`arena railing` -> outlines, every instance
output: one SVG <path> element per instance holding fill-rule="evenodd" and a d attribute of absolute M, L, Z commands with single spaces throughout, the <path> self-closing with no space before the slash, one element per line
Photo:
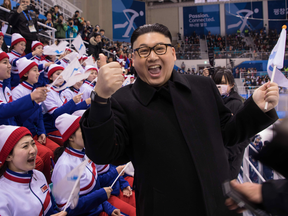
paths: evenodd
<path fill-rule="evenodd" d="M 248 51 L 214 51 L 214 58 L 216 59 L 220 59 L 239 58 L 250 58 L 250 60 L 253 56 L 252 52 Z M 189 60 L 194 59 L 202 59 L 202 55 L 203 56 L 207 55 L 207 52 L 193 51 L 178 51 L 177 53 L 176 51 L 177 57 L 177 59 Z M 199 57 L 196 56 L 198 55 Z"/>
<path fill-rule="evenodd" d="M 46 32 L 50 35 L 48 37 L 47 35 L 40 33 L 38 33 L 40 36 L 48 38 L 51 44 L 51 40 L 53 44 L 55 40 L 55 32 L 57 31 L 56 29 L 46 25 L 38 21 L 37 24 L 46 28 L 50 30 L 48 30 L 44 31 Z M 7 11 L 5 12 L 10 12 L 10 10 L 0 6 L 0 10 Z M 1 20 L 1 21 L 10 26 L 11 29 L 12 27 L 7 21 Z M 10 36 L 11 38 L 11 35 L 6 33 L 4 35 Z"/>
<path fill-rule="evenodd" d="M 63 15 L 65 19 L 67 19 L 73 17 L 74 13 L 76 10 L 80 11 L 81 14 L 82 12 L 82 10 L 69 2 L 70 1 L 60 0 L 61 1 L 54 0 L 55 4 L 60 5 L 59 10 Z M 39 1 L 34 1 L 34 5 L 39 7 L 39 11 L 42 14 L 44 14 L 50 10 L 54 5 L 50 4 L 47 2 L 43 0 Z"/>

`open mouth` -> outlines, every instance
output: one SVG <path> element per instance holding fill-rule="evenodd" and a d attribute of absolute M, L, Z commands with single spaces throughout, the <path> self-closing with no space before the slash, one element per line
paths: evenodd
<path fill-rule="evenodd" d="M 154 66 L 149 66 L 148 69 L 149 73 L 153 76 L 154 75 L 159 75 L 161 71 L 162 68 L 161 65 L 152 65 Z"/>
<path fill-rule="evenodd" d="M 31 158 L 30 158 L 26 161 L 29 163 L 34 163 L 35 161 L 35 157 Z"/>

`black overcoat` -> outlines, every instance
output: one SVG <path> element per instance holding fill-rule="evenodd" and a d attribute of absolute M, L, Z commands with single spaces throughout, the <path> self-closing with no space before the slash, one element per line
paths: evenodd
<path fill-rule="evenodd" d="M 135 169 L 135 183 L 137 215 L 153 215 L 157 216 L 162 215 L 212 215 L 222 216 L 227 215 L 233 215 L 233 212 L 229 211 L 224 204 L 225 198 L 222 191 L 222 183 L 229 178 L 228 169 L 228 160 L 225 152 L 224 145 L 231 145 L 245 140 L 268 126 L 278 119 L 274 109 L 264 114 L 254 102 L 252 98 L 248 99 L 243 108 L 234 116 L 225 105 L 213 81 L 209 78 L 190 75 L 180 75 L 174 70 L 170 79 L 167 84 L 170 94 L 171 104 L 167 103 L 159 94 L 158 90 L 150 86 L 138 78 L 134 84 L 119 89 L 111 98 L 112 115 L 106 122 L 99 122 L 99 116 L 107 111 L 110 104 L 102 105 L 92 102 L 91 107 L 84 114 L 80 123 L 84 140 L 87 156 L 96 163 L 101 164 L 112 163 L 116 161 L 123 163 L 131 160 Z M 201 206 L 201 200 L 205 207 L 204 212 Z M 195 197 L 200 200 L 196 202 Z M 187 173 L 182 171 L 187 169 Z M 190 181 L 191 185 L 186 183 Z"/>

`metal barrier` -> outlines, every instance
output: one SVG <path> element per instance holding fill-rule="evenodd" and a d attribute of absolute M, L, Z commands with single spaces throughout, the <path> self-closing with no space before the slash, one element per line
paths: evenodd
<path fill-rule="evenodd" d="M 37 24 L 46 28 L 50 30 L 44 31 L 46 32 L 50 35 L 48 36 L 44 34 L 38 33 L 40 35 L 49 39 L 50 44 L 51 44 L 51 40 L 53 44 L 55 40 L 55 32 L 57 31 L 56 29 L 46 25 L 40 22 L 37 22 Z M 10 10 L 0 6 L 0 10 L 7 11 L 5 12 L 10 12 Z M 7 21 L 1 20 L 3 22 L 8 25 L 10 24 Z M 10 36 L 12 35 L 9 34 L 4 34 Z M 10 27 L 12 28 L 11 24 Z"/>
<path fill-rule="evenodd" d="M 63 15 L 65 19 L 67 19 L 73 16 L 75 11 L 77 10 L 81 12 L 79 13 L 82 13 L 82 10 L 74 5 L 68 1 L 64 0 L 51 0 L 52 5 L 47 2 L 43 0 L 39 1 L 34 1 L 34 5 L 39 7 L 39 11 L 41 14 L 45 14 L 46 12 L 50 10 L 50 8 L 54 6 L 54 5 L 58 5 L 60 6 L 59 10 Z"/>

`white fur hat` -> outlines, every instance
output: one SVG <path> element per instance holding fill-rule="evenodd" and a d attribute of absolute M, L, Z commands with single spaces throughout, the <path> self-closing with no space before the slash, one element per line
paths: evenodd
<path fill-rule="evenodd" d="M 54 64 L 50 65 L 50 66 L 48 70 L 48 79 L 50 79 L 51 75 L 58 70 L 64 70 L 64 67 L 61 66 L 57 64 Z"/>
<path fill-rule="evenodd" d="M 44 47 L 44 45 L 39 41 L 33 41 L 31 47 L 32 51 L 33 50 L 38 46 L 40 46 Z"/>
<path fill-rule="evenodd" d="M 23 57 L 16 61 L 16 63 L 18 70 L 19 76 L 20 78 L 24 76 L 32 67 L 37 66 L 38 68 L 38 64 L 35 62 L 31 60 L 26 59 L 28 58 Z"/>
<path fill-rule="evenodd" d="M 31 132 L 26 128 L 24 127 L 5 125 L 1 125 L 0 128 L 0 137 L 1 135 L 0 144 L 0 167 L 3 165 L 7 158 L 9 154 L 17 143 L 22 137 L 26 135 L 30 135 L 32 136 Z"/>
<path fill-rule="evenodd" d="M 96 66 L 88 65 L 85 67 L 85 72 L 89 71 L 90 70 L 96 70 L 98 73 L 98 68 L 97 70 Z"/>
<path fill-rule="evenodd" d="M 55 125 L 56 127 L 59 131 L 61 133 L 62 139 L 65 142 L 80 126 L 79 122 L 81 118 L 81 117 L 73 115 L 70 115 L 65 113 L 57 117 L 55 121 Z"/>
<path fill-rule="evenodd" d="M 13 33 L 12 36 L 11 43 L 11 47 L 12 47 L 18 43 L 22 41 L 24 41 L 26 44 L 26 40 L 21 34 L 17 33 Z"/>

